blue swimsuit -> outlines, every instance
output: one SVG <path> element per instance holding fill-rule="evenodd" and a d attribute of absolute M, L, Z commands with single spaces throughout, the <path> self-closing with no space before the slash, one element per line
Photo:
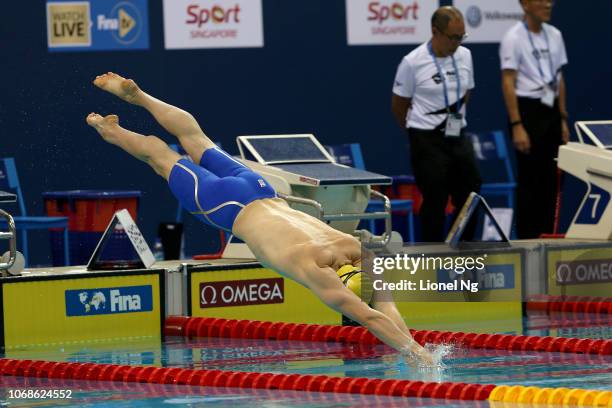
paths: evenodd
<path fill-rule="evenodd" d="M 183 207 L 203 222 L 232 233 L 233 223 L 239 212 L 247 205 L 255 200 L 276 197 L 276 192 L 262 177 L 220 149 L 215 148 L 206 150 L 202 156 L 199 166 L 186 159 L 179 160 L 172 169 L 168 181 L 170 189 Z"/>

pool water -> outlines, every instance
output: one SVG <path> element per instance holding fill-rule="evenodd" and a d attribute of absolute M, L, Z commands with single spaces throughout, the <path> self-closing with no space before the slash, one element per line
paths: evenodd
<path fill-rule="evenodd" d="M 170 367 L 280 373 L 436 381 L 612 390 L 612 356 L 587 355 L 563 353 L 454 349 L 443 370 L 418 369 L 406 364 L 394 351 L 385 346 L 352 345 L 333 343 L 212 338 L 196 339 L 169 337 L 164 342 L 154 341 L 73 346 L 61 348 L 40 348 L 6 352 L 6 358 L 131 365 L 149 365 Z M 443 400 L 317 393 L 291 391 L 238 389 L 168 385 L 59 380 L 16 377 L 0 377 L 0 398 L 3 406 L 31 407 L 44 405 L 114 407 L 230 406 L 267 407 L 293 406 L 308 407 L 399 406 L 489 406 L 488 402 L 447 401 Z M 523 320 L 523 333 L 530 335 L 553 335 L 569 337 L 612 338 L 612 325 L 605 316 L 575 316 L 533 315 Z M 32 399 L 8 398 L 18 389 L 70 389 L 73 399 L 46 401 Z"/>

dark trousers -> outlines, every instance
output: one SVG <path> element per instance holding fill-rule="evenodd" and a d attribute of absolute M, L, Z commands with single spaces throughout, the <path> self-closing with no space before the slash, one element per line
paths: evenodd
<path fill-rule="evenodd" d="M 527 155 L 516 151 L 518 176 L 517 181 L 517 234 L 520 239 L 538 238 L 542 233 L 552 233 L 554 224 L 554 215 L 557 191 L 557 165 L 555 161 L 562 140 L 561 119 L 558 104 L 551 108 L 544 105 L 538 99 L 524 98 L 518 98 L 519 109 L 523 125 L 530 139 L 531 149 Z"/>
<path fill-rule="evenodd" d="M 481 184 L 481 178 L 475 160 L 471 141 L 464 135 L 457 138 L 445 137 L 442 130 L 425 130 L 411 128 L 407 130 L 410 140 L 411 150 L 411 160 L 416 183 L 423 197 L 422 205 L 420 210 L 421 226 L 421 241 L 426 242 L 444 242 L 444 232 L 445 210 L 449 195 L 458 213 L 471 191 L 479 192 Z"/>

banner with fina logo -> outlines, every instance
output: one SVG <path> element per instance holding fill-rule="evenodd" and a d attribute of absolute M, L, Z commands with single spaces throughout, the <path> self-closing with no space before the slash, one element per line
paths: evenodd
<path fill-rule="evenodd" d="M 84 51 L 107 50 L 149 49 L 148 4 L 147 0 L 100 0 L 80 1 L 72 2 L 51 0 L 46 2 L 47 20 L 47 38 L 49 51 Z"/>
<path fill-rule="evenodd" d="M 224 48 L 245 47 L 263 47 L 263 24 L 261 0 L 164 0 L 164 33 L 166 49 Z"/>
<path fill-rule="evenodd" d="M 132 313 L 137 312 L 147 312 L 153 310 L 152 285 L 146 285 L 144 286 L 131 286 L 107 288 L 91 288 L 65 291 L 66 316 L 87 316 L 105 314 Z"/>

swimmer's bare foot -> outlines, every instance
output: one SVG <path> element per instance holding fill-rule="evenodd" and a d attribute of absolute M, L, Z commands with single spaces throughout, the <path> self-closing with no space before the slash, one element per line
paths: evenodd
<path fill-rule="evenodd" d="M 138 99 L 142 92 L 138 86 L 133 80 L 124 78 L 117 74 L 110 72 L 97 76 L 93 83 L 96 86 L 130 103 L 138 104 Z"/>
<path fill-rule="evenodd" d="M 95 113 L 91 113 L 86 117 L 87 124 L 91 126 L 98 131 L 105 141 L 113 144 L 117 144 L 117 137 L 116 133 L 119 128 L 118 123 L 119 123 L 119 119 L 117 115 L 110 115 L 103 117 L 100 115 Z"/>

